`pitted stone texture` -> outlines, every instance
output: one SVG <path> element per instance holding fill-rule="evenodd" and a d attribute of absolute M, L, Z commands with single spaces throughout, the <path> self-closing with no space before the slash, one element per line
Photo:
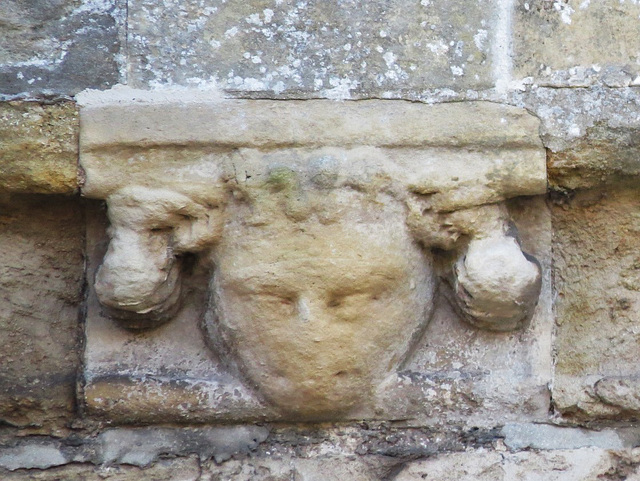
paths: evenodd
<path fill-rule="evenodd" d="M 45 198 L 17 196 L 8 202 L 3 201 L 0 205 L 0 343 L 3 347 L 0 356 L 2 371 L 0 395 L 0 419 L 9 424 L 29 427 L 44 432 L 50 432 L 62 428 L 74 414 L 76 370 L 79 364 L 78 308 L 82 299 L 83 263 L 83 233 L 81 212 L 76 200 L 54 197 Z"/>
<path fill-rule="evenodd" d="M 119 74 L 115 56 L 119 53 L 119 23 L 122 19 L 123 3 L 119 0 L 96 1 L 90 0 L 65 0 L 43 1 L 3 0 L 0 7 L 0 97 L 56 95 L 72 95 L 86 88 L 106 88 L 118 82 Z"/>
<path fill-rule="evenodd" d="M 477 417 L 486 424 L 509 415 L 537 418 L 548 411 L 549 343 L 549 303 L 540 301 L 527 335 L 483 336 L 474 356 L 465 357 L 457 347 L 438 360 L 439 378 L 449 380 L 429 390 L 420 374 L 433 368 L 432 345 L 421 338 L 435 308 L 439 309 L 439 322 L 427 338 L 445 344 L 457 318 L 436 295 L 433 246 L 455 251 L 456 258 L 468 253 L 466 275 L 454 297 L 470 282 L 491 285 L 479 295 L 481 303 L 465 302 L 466 315 L 483 314 L 482 327 L 510 330 L 529 320 L 539 291 L 541 271 L 548 291 L 547 212 L 541 202 L 510 203 L 523 230 L 523 244 L 542 258 L 542 270 L 524 256 L 509 232 L 509 208 L 497 204 L 513 197 L 546 192 L 545 165 L 535 118 L 522 110 L 489 103 L 431 106 L 392 101 L 336 102 L 321 100 L 286 102 L 215 99 L 207 102 L 183 96 L 155 101 L 123 98 L 122 89 L 106 93 L 87 93 L 82 118 L 81 160 L 86 176 L 84 195 L 107 199 L 111 240 L 89 301 L 85 374 L 88 412 L 120 422 L 147 421 L 151 415 L 181 420 L 418 418 L 421 422 L 460 419 L 462 409 L 452 411 L 451 385 L 463 379 L 460 396 L 482 406 Z M 515 295 L 514 307 L 491 317 L 496 306 L 503 308 L 504 289 L 521 269 L 529 273 L 515 290 L 531 283 L 524 300 Z M 101 261 L 103 233 L 90 230 L 90 279 Z M 199 255 L 191 275 L 177 267 L 185 254 Z M 503 369 L 513 345 L 524 346 L 523 355 Z M 184 309 L 180 308 L 177 276 L 186 279 Z M 523 379 L 518 392 L 503 380 L 511 374 Z M 397 377 L 409 363 L 409 357 L 419 359 L 415 372 Z M 468 263 L 487 259 L 485 278 Z M 506 255 L 489 256 L 490 248 L 507 244 Z M 470 253 L 468 239 L 482 240 L 482 248 Z M 204 335 L 197 330 L 205 304 Z M 156 327 L 141 335 L 123 330 Z M 464 339 L 471 328 L 456 322 Z M 419 379 L 408 388 L 406 379 Z M 97 300 L 110 310 L 101 312 Z M 505 270 L 507 258 L 516 260 Z M 491 376 L 498 363 L 500 375 Z"/>
<path fill-rule="evenodd" d="M 581 419 L 592 417 L 634 417 L 640 412 L 638 402 L 640 391 L 637 379 L 640 374 L 637 362 L 640 352 L 638 347 L 637 314 L 640 304 L 640 218 L 639 214 L 640 202 L 637 188 L 628 189 L 613 188 L 581 192 L 566 198 L 557 198 L 553 211 L 555 236 L 554 263 L 557 294 L 556 307 L 557 326 L 556 349 L 556 374 L 553 386 L 554 405 L 566 416 Z"/>
<path fill-rule="evenodd" d="M 328 3 L 318 0 L 308 2 L 263 0 L 248 2 L 240 0 L 183 2 L 174 0 L 160 4 L 152 0 L 134 0 L 129 3 L 128 28 L 128 44 L 130 63 L 129 85 L 143 88 L 161 85 L 196 85 L 214 82 L 226 90 L 241 93 L 347 98 L 360 92 L 381 96 L 388 91 L 419 90 L 436 87 L 454 89 L 485 88 L 491 85 L 491 46 L 493 42 L 492 27 L 496 6 L 493 0 L 458 3 L 431 1 L 386 0 L 366 3 L 349 0 Z"/>
<path fill-rule="evenodd" d="M 535 480 L 562 481 L 599 481 L 605 479 L 618 479 L 635 480 L 640 479 L 640 471 L 637 466 L 638 454 L 633 451 L 612 452 L 596 448 L 584 448 L 580 449 L 559 451 L 535 451 L 513 452 L 480 450 L 436 456 L 427 460 L 411 463 L 393 479 L 397 481 L 420 481 L 424 480 L 451 481 L 526 481 Z"/>
<path fill-rule="evenodd" d="M 507 422 L 521 422 L 525 419 L 540 421 L 546 420 L 549 406 L 549 392 L 547 384 L 551 378 L 551 338 L 552 328 L 550 275 L 551 237 L 550 217 L 543 198 L 534 200 L 515 199 L 509 203 L 511 217 L 518 227 L 523 250 L 535 256 L 542 264 L 543 288 L 533 319 L 524 329 L 511 332 L 490 332 L 481 329 L 471 328 L 454 314 L 448 304 L 441 304 L 435 313 L 412 357 L 401 372 L 398 385 L 388 393 L 392 417 L 400 418 L 403 412 L 423 413 L 418 419 L 428 423 L 444 419 L 469 425 L 486 427 Z M 445 295 L 448 290 L 445 284 L 440 288 Z"/>
<path fill-rule="evenodd" d="M 552 188 L 563 190 L 583 189 L 626 181 L 637 182 L 640 171 L 640 89 L 636 88 L 615 89 L 599 87 L 587 89 L 560 89 L 536 87 L 524 93 L 514 94 L 513 100 L 515 104 L 527 108 L 539 117 L 541 124 L 540 133 L 544 144 L 548 151 L 548 167 L 549 183 Z"/>
<path fill-rule="evenodd" d="M 22 102 L 0 103 L 0 191 L 23 193 L 50 193 L 71 194 L 77 189 L 78 126 L 78 117 L 76 105 L 70 102 L 53 105 L 44 105 Z"/>
<path fill-rule="evenodd" d="M 606 0 L 566 0 L 562 1 L 548 0 L 517 0 L 515 4 L 514 35 L 515 76 L 519 78 L 533 77 L 533 81 L 543 86 L 565 87 L 583 87 L 598 82 L 610 87 L 625 87 L 631 85 L 640 85 L 640 39 L 638 35 L 638 21 L 640 14 L 640 5 L 634 1 Z"/>
<path fill-rule="evenodd" d="M 196 457 L 187 457 L 160 460 L 150 467 L 140 467 L 127 465 L 107 466 L 96 466 L 91 464 L 73 463 L 44 470 L 34 469 L 23 469 L 15 471 L 0 471 L 0 475 L 3 480 L 14 481 L 29 479 L 35 481 L 96 481 L 100 480 L 119 481 L 138 481 L 144 479 L 156 481 L 201 481 L 201 472 L 199 462 Z"/>
<path fill-rule="evenodd" d="M 392 471 L 394 463 L 391 458 L 385 458 L 381 456 L 362 457 L 358 456 L 339 456 L 315 455 L 309 458 L 304 458 L 273 456 L 266 458 L 254 458 L 229 461 L 220 466 L 208 462 L 203 468 L 201 481 L 288 481 L 293 479 L 297 481 L 368 481 L 387 478 Z"/>

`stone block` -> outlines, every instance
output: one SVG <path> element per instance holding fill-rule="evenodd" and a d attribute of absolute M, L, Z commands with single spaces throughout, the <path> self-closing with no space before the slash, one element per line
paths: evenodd
<path fill-rule="evenodd" d="M 70 102 L 53 105 L 42 105 L 24 102 L 0 103 L 0 191 L 20 193 L 43 193 L 70 194 L 76 191 L 78 184 L 77 176 L 78 136 L 79 126 L 76 105 Z"/>
<path fill-rule="evenodd" d="M 228 91 L 243 95 L 346 98 L 368 95 L 396 95 L 400 92 L 439 88 L 460 90 L 488 88 L 493 82 L 492 23 L 498 7 L 496 1 L 454 2 L 391 0 L 364 3 L 352 0 L 328 3 L 323 1 L 263 0 L 248 2 L 237 0 L 196 1 L 188 4 L 177 0 L 166 1 L 161 6 L 155 0 L 133 0 L 128 5 L 128 56 L 130 60 L 129 85 L 140 88 L 168 85 L 196 86 L 213 82 Z"/>
<path fill-rule="evenodd" d="M 83 194 L 108 200 L 110 242 L 105 238 L 106 221 L 98 215 L 89 215 L 89 279 L 96 279 L 88 300 L 84 396 L 89 413 L 118 422 L 279 420 L 408 419 L 420 423 L 458 420 L 468 415 L 480 425 L 521 415 L 533 420 L 547 415 L 550 366 L 549 216 L 541 198 L 517 199 L 546 192 L 545 159 L 535 118 L 521 109 L 489 103 L 429 105 L 387 101 L 341 102 L 318 100 L 291 102 L 215 99 L 206 101 L 180 96 L 158 100 L 124 99 L 122 90 L 83 97 L 81 160 L 86 177 Z M 521 229 L 518 244 L 512 221 Z M 521 249 L 540 259 L 539 265 Z"/>
<path fill-rule="evenodd" d="M 557 320 L 555 380 L 553 386 L 553 399 L 555 407 L 569 419 L 610 418 L 621 419 L 638 416 L 639 411 L 638 398 L 640 390 L 637 380 L 640 374 L 637 363 L 640 353 L 637 314 L 640 303 L 640 218 L 638 214 L 640 203 L 637 188 L 627 189 L 616 187 L 580 192 L 566 198 L 558 198 L 553 210 L 555 238 L 554 259 L 557 299 L 555 308 Z"/>
<path fill-rule="evenodd" d="M 190 429 L 152 428 L 108 430 L 100 434 L 99 441 L 101 449 L 97 459 L 92 460 L 102 465 L 123 464 L 142 466 L 150 466 L 163 456 L 178 456 L 195 453 L 203 460 L 213 458 L 215 463 L 220 463 L 229 459 L 234 455 L 245 454 L 254 449 L 267 438 L 269 431 L 266 427 L 250 426 L 227 426 Z"/>
<path fill-rule="evenodd" d="M 186 458 L 195 455 L 203 462 L 212 459 L 217 465 L 235 456 L 241 457 L 256 449 L 267 437 L 269 432 L 268 428 L 257 426 L 218 426 L 180 429 L 168 428 L 129 428 L 104 430 L 96 436 L 86 437 L 78 436 L 77 432 L 64 439 L 40 436 L 24 437 L 0 449 L 0 471 L 42 470 L 62 466 L 72 468 L 74 464 L 92 464 L 98 477 L 101 470 L 97 467 L 106 467 L 126 465 L 148 468 L 161 463 L 165 458 Z"/>
<path fill-rule="evenodd" d="M 548 168 L 549 184 L 552 189 L 563 190 L 587 189 L 606 185 L 637 182 L 640 171 L 640 90 L 636 88 L 612 88 L 594 87 L 589 89 L 567 88 L 562 89 L 537 87 L 526 92 L 515 95 L 515 104 L 524 106 L 537 115 L 541 123 L 540 133 L 548 153 Z"/>
<path fill-rule="evenodd" d="M 415 481 L 429 479 L 441 481 L 524 481 L 542 479 L 550 481 L 595 481 L 603 479 L 623 479 L 638 480 L 637 453 L 630 451 L 613 452 L 596 448 L 584 448 L 569 450 L 548 452 L 542 451 L 532 451 L 514 452 L 479 450 L 435 456 L 427 460 L 410 463 L 394 479 L 398 481 Z"/>
<path fill-rule="evenodd" d="M 186 457 L 160 460 L 152 466 L 146 467 L 141 467 L 125 465 L 111 466 L 102 466 L 98 467 L 92 464 L 72 463 L 43 470 L 35 469 L 11 471 L 0 471 L 3 480 L 11 481 L 28 479 L 35 481 L 96 481 L 100 480 L 121 481 L 137 481 L 143 479 L 158 481 L 197 481 L 202 480 L 199 462 L 196 457 Z"/>
<path fill-rule="evenodd" d="M 637 443 L 638 435 L 630 436 L 630 432 L 620 433 L 613 429 L 604 429 L 596 431 L 590 431 L 585 429 L 556 426 L 548 424 L 536 424 L 515 423 L 506 425 L 501 429 L 504 436 L 504 443 L 510 450 L 521 450 L 529 448 L 543 450 L 557 450 L 576 449 L 590 447 L 605 449 L 619 449 L 633 447 L 633 444 L 625 441 L 630 437 Z"/>
<path fill-rule="evenodd" d="M 37 1 L 4 0 L 0 7 L 0 98 L 64 95 L 73 95 L 86 88 L 106 88 L 118 82 L 119 72 L 116 56 L 120 49 L 119 26 L 123 20 L 122 14 L 125 10 L 120 0 L 110 0 L 102 2 L 71 0 Z"/>
<path fill-rule="evenodd" d="M 76 200 L 57 197 L 49 198 L 15 196 L 12 200 L 0 203 L 0 321 L 0 343 L 3 347 L 0 356 L 0 363 L 2 367 L 0 397 L 0 418 L 5 424 L 25 427 L 43 432 L 56 432 L 67 424 L 74 414 L 77 369 L 80 361 L 78 319 L 82 293 L 84 264 L 82 215 Z"/>
<path fill-rule="evenodd" d="M 367 481 L 375 479 L 384 479 L 392 473 L 391 461 L 380 456 L 373 456 L 366 458 L 351 456 L 325 456 L 301 457 L 277 456 L 262 458 L 232 460 L 220 466 L 210 463 L 206 463 L 202 471 L 202 481 L 283 481 L 294 479 L 301 481 L 339 481 L 343 480 L 358 481 Z"/>
<path fill-rule="evenodd" d="M 564 87 L 585 87 L 600 82 L 609 87 L 626 87 L 630 85 L 640 85 L 640 39 L 637 34 L 640 5 L 634 1 L 604 0 L 597 1 L 583 0 L 516 0 L 513 32 L 514 42 L 514 75 L 519 78 L 533 77 L 534 81 L 541 86 Z"/>

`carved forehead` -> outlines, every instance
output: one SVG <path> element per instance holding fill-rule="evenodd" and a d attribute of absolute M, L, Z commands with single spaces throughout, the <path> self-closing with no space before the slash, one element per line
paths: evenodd
<path fill-rule="evenodd" d="M 399 283 L 408 284 L 429 275 L 429 261 L 402 226 L 386 226 L 369 223 L 356 225 L 342 222 L 327 225 L 314 222 L 303 228 L 289 229 L 286 225 L 276 224 L 266 231 L 245 225 L 234 230 L 232 236 L 227 233 L 216 250 L 217 258 L 218 280 L 237 290 L 252 292 L 288 291 L 295 292 L 302 288 L 323 289 L 327 287 L 344 291 L 351 289 L 380 289 L 388 285 Z"/>
<path fill-rule="evenodd" d="M 295 238 L 306 232 L 316 232 L 319 237 L 327 236 L 330 230 L 364 231 L 369 235 L 378 233 L 382 236 L 387 230 L 399 235 L 398 229 L 404 229 L 405 207 L 395 196 L 380 192 L 362 192 L 349 187 L 341 187 L 329 191 L 307 188 L 292 188 L 273 190 L 266 188 L 251 188 L 242 190 L 242 200 L 230 202 L 226 208 L 226 224 L 223 235 L 244 238 L 254 236 L 259 238 L 284 235 Z"/>
<path fill-rule="evenodd" d="M 281 210 L 282 206 L 278 205 L 264 207 L 265 212 L 264 217 L 242 215 L 252 210 L 250 205 L 229 216 L 218 250 L 225 252 L 239 250 L 255 252 L 269 251 L 273 257 L 278 251 L 287 251 L 289 260 L 299 255 L 303 257 L 314 256 L 357 258 L 376 250 L 392 247 L 400 252 L 413 243 L 405 224 L 401 206 L 386 206 L 381 202 L 373 203 L 362 199 L 363 195 L 352 196 L 347 192 L 337 196 L 343 202 L 344 209 L 338 209 L 337 214 L 328 220 L 322 218 L 322 212 L 314 211 L 303 220 L 296 219 Z M 335 202 L 329 201 L 328 204 L 335 206 Z M 360 202 L 354 199 L 361 197 Z M 323 208 L 330 209 L 326 204 Z M 349 205 L 348 200 L 354 200 Z"/>

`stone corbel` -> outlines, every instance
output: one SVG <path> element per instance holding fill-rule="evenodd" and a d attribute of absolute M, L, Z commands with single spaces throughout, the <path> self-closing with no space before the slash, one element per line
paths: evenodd
<path fill-rule="evenodd" d="M 83 195 L 108 202 L 110 244 L 95 277 L 94 291 L 105 315 L 88 323 L 88 346 L 99 346 L 109 316 L 128 329 L 151 329 L 176 317 L 199 328 L 205 344 L 218 360 L 211 372 L 228 380 L 207 390 L 244 393 L 237 400 L 225 394 L 218 402 L 213 394 L 192 401 L 202 420 L 218 416 L 231 420 L 258 403 L 274 408 L 277 415 L 312 420 L 369 416 L 375 389 L 397 376 L 425 332 L 436 302 L 436 278 L 439 273 L 450 285 L 450 298 L 463 319 L 480 329 L 506 331 L 522 327 L 532 316 L 541 288 L 541 270 L 536 260 L 522 251 L 505 203 L 513 197 L 539 195 L 546 191 L 545 153 L 538 136 L 538 120 L 521 109 L 487 103 L 426 105 L 404 102 L 370 101 L 363 102 L 215 100 L 204 102 L 178 98 L 139 102 L 117 99 L 91 103 L 82 109 L 81 164 L 85 174 Z M 87 349 L 86 376 L 89 405 L 101 412 L 106 398 L 119 403 L 119 397 L 108 393 L 118 348 L 111 354 Z M 198 319 L 181 315 L 182 257 L 195 252 L 210 270 L 200 289 L 208 291 Z M 436 272 L 438 251 L 451 261 L 447 269 Z M 157 407 L 181 417 L 181 408 Z M 220 402 L 231 411 L 220 415 Z M 117 389 L 130 390 L 132 380 Z"/>

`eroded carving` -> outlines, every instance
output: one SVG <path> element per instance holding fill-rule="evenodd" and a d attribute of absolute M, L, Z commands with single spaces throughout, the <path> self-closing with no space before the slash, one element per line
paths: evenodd
<path fill-rule="evenodd" d="M 446 280 L 453 303 L 467 322 L 484 329 L 500 331 L 519 328 L 531 317 L 540 292 L 541 272 L 537 262 L 521 250 L 503 201 L 515 194 L 540 192 L 539 182 L 524 188 L 513 172 L 501 175 L 502 157 L 486 152 L 405 151 L 357 144 L 345 147 L 296 145 L 276 150 L 246 146 L 211 154 L 200 151 L 193 154 L 198 168 L 186 161 L 182 179 L 169 176 L 160 189 L 151 181 L 158 173 L 138 171 L 126 182 L 117 182 L 107 175 L 84 191 L 107 200 L 110 223 L 110 245 L 96 276 L 95 292 L 108 313 L 128 328 L 148 329 L 169 321 L 181 307 L 181 257 L 193 253 L 210 267 L 209 301 L 203 325 L 209 345 L 230 373 L 243 380 L 280 413 L 308 419 L 325 419 L 344 416 L 370 402 L 377 388 L 404 364 L 428 323 L 433 308 L 438 276 Z M 439 157 L 484 158 L 480 166 L 470 164 L 460 173 L 434 168 L 433 159 Z M 201 183 L 189 183 L 188 174 L 212 162 L 215 166 Z M 97 171 L 89 153 L 88 172 Z M 531 177 L 523 174 L 523 185 Z M 535 150 L 524 144 L 523 151 Z"/>
<path fill-rule="evenodd" d="M 235 373 L 248 380 L 268 400 L 284 411 L 315 418 L 350 410 L 373 396 L 373 390 L 401 365 L 426 326 L 432 310 L 436 280 L 430 248 L 443 247 L 459 252 L 451 270 L 454 300 L 468 322 L 486 329 L 505 330 L 516 328 L 530 316 L 540 290 L 540 268 L 522 252 L 508 230 L 508 215 L 503 205 L 492 204 L 443 216 L 445 224 L 437 225 L 433 231 L 454 230 L 456 234 L 445 243 L 429 242 L 416 220 L 407 226 L 407 191 L 379 172 L 370 180 L 356 182 L 350 171 L 346 176 L 337 161 L 319 175 L 312 169 L 303 173 L 293 167 L 244 165 L 245 179 L 242 183 L 227 179 L 228 194 L 222 206 L 205 206 L 178 192 L 135 186 L 119 190 L 107 199 L 111 224 L 110 247 L 97 274 L 95 288 L 101 303 L 128 328 L 148 328 L 170 319 L 180 304 L 180 254 L 205 252 L 212 269 L 211 300 L 205 324 L 212 344 Z M 429 229 L 433 229 L 433 212 L 425 211 L 422 216 Z"/>
<path fill-rule="evenodd" d="M 212 245 L 219 237 L 221 229 L 220 216 L 211 215 L 217 206 L 199 204 L 187 196 L 168 189 L 151 189 L 138 186 L 122 188 L 109 197 L 110 239 L 109 247 L 95 280 L 95 289 L 101 303 L 111 315 L 120 320 L 129 328 L 151 328 L 171 319 L 180 306 L 181 285 L 180 280 L 181 254 L 200 251 Z"/>

